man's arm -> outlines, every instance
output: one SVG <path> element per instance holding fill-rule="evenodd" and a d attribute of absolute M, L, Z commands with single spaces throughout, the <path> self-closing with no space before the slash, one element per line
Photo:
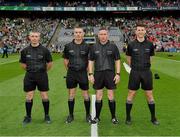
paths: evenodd
<path fill-rule="evenodd" d="M 26 70 L 27 66 L 25 63 L 21 63 L 21 67 L 25 70 Z"/>
<path fill-rule="evenodd" d="M 46 60 L 46 70 L 48 71 L 52 68 L 53 62 L 52 63 L 53 60 L 50 52 L 47 48 L 46 50 L 46 56 L 45 54 Z"/>
<path fill-rule="evenodd" d="M 47 71 L 51 69 L 53 64 L 52 62 L 50 62 L 46 63 L 46 65 Z"/>
<path fill-rule="evenodd" d="M 68 47 L 70 46 L 67 45 L 66 44 L 63 52 L 64 64 L 66 70 L 68 70 L 69 58 L 69 54 L 68 50 L 69 52 Z"/>
<path fill-rule="evenodd" d="M 89 73 L 93 73 L 93 71 L 94 61 L 89 60 L 88 63 L 88 71 Z"/>
<path fill-rule="evenodd" d="M 94 61 L 89 60 L 88 63 L 88 67 L 89 77 L 88 77 L 90 82 L 93 84 L 94 84 L 94 78 L 93 73 Z"/>
<path fill-rule="evenodd" d="M 150 63 L 152 63 L 152 58 L 155 54 L 154 45 L 152 43 L 151 47 L 150 56 Z"/>
<path fill-rule="evenodd" d="M 116 60 L 115 63 L 116 69 L 116 73 L 120 74 L 120 60 Z"/>
<path fill-rule="evenodd" d="M 26 55 L 24 50 L 22 50 L 20 54 L 20 58 L 19 61 L 21 66 L 25 71 L 27 68 L 26 59 Z"/>
<path fill-rule="evenodd" d="M 120 60 L 121 59 L 115 61 L 116 73 L 116 74 L 114 78 L 115 84 L 119 83 L 120 79 Z"/>
<path fill-rule="evenodd" d="M 127 46 L 126 55 L 127 62 L 130 67 L 131 67 L 131 59 L 132 54 L 132 50 L 131 46 L 132 47 L 130 42 Z"/>
<path fill-rule="evenodd" d="M 126 56 L 127 58 L 127 62 L 130 67 L 131 65 L 131 56 Z"/>
<path fill-rule="evenodd" d="M 94 71 L 94 62 L 95 58 L 94 53 L 94 46 L 91 46 L 90 49 L 89 53 L 88 66 L 88 70 L 89 74 L 88 78 L 91 83 L 94 84 L 94 80 L 95 82 L 93 73 Z"/>
<path fill-rule="evenodd" d="M 67 71 L 68 69 L 69 59 L 64 58 L 64 65 L 66 69 Z"/>
<path fill-rule="evenodd" d="M 115 83 L 115 84 L 119 83 L 120 79 L 120 54 L 118 49 L 116 45 L 114 45 L 114 53 L 115 67 L 116 73 L 114 79 L 113 79 Z"/>

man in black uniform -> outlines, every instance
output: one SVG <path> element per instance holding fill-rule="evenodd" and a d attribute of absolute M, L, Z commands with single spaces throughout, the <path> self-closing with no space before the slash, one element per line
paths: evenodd
<path fill-rule="evenodd" d="M 92 124 L 94 124 L 100 121 L 100 114 L 102 106 L 103 88 L 106 87 L 108 91 L 109 106 L 112 117 L 112 119 L 111 119 L 113 124 L 118 124 L 118 120 L 115 115 L 115 113 L 116 105 L 114 97 L 114 89 L 116 89 L 116 85 L 120 80 L 120 55 L 117 46 L 109 41 L 108 38 L 108 30 L 105 28 L 101 28 L 98 33 L 99 42 L 98 42 L 93 46 L 92 46 L 90 50 L 89 63 L 89 78 L 90 82 L 94 84 L 93 87 L 96 91 L 96 104 L 95 102 L 96 115 L 94 119 L 92 120 Z M 94 76 L 93 73 L 93 65 L 94 67 Z"/>
<path fill-rule="evenodd" d="M 69 114 L 67 118 L 66 123 L 71 123 L 74 119 L 74 114 L 73 116 L 74 110 L 75 99 L 76 89 L 77 85 L 79 84 L 80 89 L 82 90 L 82 94 L 84 98 L 84 102 L 86 113 L 86 120 L 87 122 L 91 122 L 90 107 L 90 99 L 88 91 L 89 87 L 87 72 L 88 62 L 89 47 L 88 46 L 83 39 L 84 37 L 84 32 L 82 27 L 76 26 L 74 29 L 74 40 L 70 43 L 66 45 L 65 46 L 63 57 L 64 57 L 64 64 L 67 71 L 66 85 L 69 90 L 68 100 Z"/>
<path fill-rule="evenodd" d="M 3 59 L 5 55 L 7 59 L 8 57 L 8 47 L 4 41 L 3 51 L 3 55 L 2 57 Z"/>
<path fill-rule="evenodd" d="M 49 102 L 48 95 L 47 91 L 49 90 L 48 81 L 48 77 L 47 72 L 52 66 L 52 58 L 50 53 L 48 49 L 44 47 L 39 43 L 40 39 L 40 33 L 36 31 L 33 31 L 29 33 L 30 45 L 22 50 L 21 53 L 20 62 L 23 69 L 27 71 L 26 72 L 24 79 L 24 90 L 26 93 L 26 100 L 25 104 L 26 110 L 26 115 L 24 119 L 23 124 L 26 124 L 31 122 L 31 108 L 32 110 L 34 92 L 37 85 L 37 87 L 40 92 L 44 109 L 45 117 L 44 119 L 46 123 L 51 123 L 51 121 L 49 115 Z"/>
<path fill-rule="evenodd" d="M 126 54 L 128 63 L 131 67 L 132 69 L 129 76 L 129 82 L 128 86 L 129 90 L 126 105 L 126 124 L 130 125 L 132 123 L 131 120 L 130 112 L 132 107 L 134 96 L 135 98 L 136 90 L 140 89 L 139 88 L 141 83 L 141 87 L 144 91 L 145 89 L 145 94 L 147 98 L 148 104 L 151 114 L 151 121 L 154 125 L 158 125 L 159 123 L 156 118 L 155 115 L 155 105 L 152 91 L 153 87 L 152 73 L 150 69 L 151 63 L 151 56 L 155 55 L 154 54 L 154 48 L 152 43 L 147 40 L 146 40 L 145 36 L 146 32 L 145 25 L 141 24 L 137 24 L 136 29 L 136 39 L 130 43 L 128 45 Z"/>

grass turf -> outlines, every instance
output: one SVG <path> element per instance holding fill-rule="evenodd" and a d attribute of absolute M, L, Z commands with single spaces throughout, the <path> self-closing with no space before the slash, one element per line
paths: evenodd
<path fill-rule="evenodd" d="M 63 60 L 58 54 L 53 55 L 54 61 L 54 66 L 49 72 L 50 90 L 49 94 L 50 100 L 50 114 L 52 118 L 52 124 L 48 125 L 43 122 L 43 110 L 41 101 L 38 90 L 35 95 L 32 116 L 32 123 L 24 127 L 22 125 L 22 121 L 25 113 L 24 102 L 25 100 L 22 88 L 22 83 L 24 72 L 19 66 L 17 61 L 13 61 L 14 59 L 18 60 L 18 55 L 11 55 L 7 62 L 0 58 L 0 123 L 0 136 L 4 136 L 8 135 L 15 136 L 31 136 L 36 135 L 51 136 L 55 135 L 62 136 L 90 136 L 91 126 L 85 122 L 85 115 L 83 101 L 80 90 L 77 91 L 75 107 L 75 121 L 71 124 L 65 124 L 65 120 L 68 113 L 67 100 L 67 91 L 65 85 L 65 80 L 63 77 L 66 73 L 63 64 Z M 164 53 L 158 53 L 157 57 L 154 57 L 152 65 L 153 73 L 157 73 L 161 76 L 159 80 L 154 80 L 154 94 L 156 102 L 157 116 L 160 122 L 160 126 L 153 126 L 150 122 L 150 116 L 143 90 L 139 90 L 133 104 L 132 115 L 133 124 L 130 126 L 124 125 L 125 115 L 125 104 L 127 93 L 128 74 L 127 73 L 122 66 L 121 73 L 121 81 L 116 91 L 117 111 L 117 116 L 120 120 L 120 125 L 115 125 L 111 124 L 107 98 L 107 93 L 104 91 L 103 106 L 101 116 L 101 121 L 98 126 L 98 130 L 99 136 L 137 136 L 141 135 L 146 136 L 154 135 L 159 136 L 176 136 L 180 135 L 179 126 L 180 128 L 180 112 L 179 108 L 180 104 L 179 100 L 180 96 L 180 88 L 179 81 L 180 75 L 178 70 L 180 70 L 180 63 L 178 62 L 167 59 Z M 91 88 L 89 93 L 94 94 L 94 90 Z M 124 59 L 124 54 L 122 57 L 122 63 Z M 178 60 L 179 54 L 176 60 Z"/>

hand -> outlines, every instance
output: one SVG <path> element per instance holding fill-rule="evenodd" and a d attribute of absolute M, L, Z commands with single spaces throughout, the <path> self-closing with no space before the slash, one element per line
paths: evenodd
<path fill-rule="evenodd" d="M 26 70 L 27 66 L 25 63 L 21 63 L 21 67 L 25 70 Z"/>
<path fill-rule="evenodd" d="M 89 81 L 93 84 L 94 84 L 94 80 L 95 82 L 94 77 L 95 76 L 91 75 L 89 76 L 88 77 Z"/>
<path fill-rule="evenodd" d="M 120 75 L 116 74 L 114 78 L 115 84 L 119 83 L 120 79 Z"/>

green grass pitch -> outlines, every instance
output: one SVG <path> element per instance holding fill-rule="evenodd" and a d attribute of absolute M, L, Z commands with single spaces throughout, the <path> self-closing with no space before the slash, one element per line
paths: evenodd
<path fill-rule="evenodd" d="M 65 84 L 65 79 L 63 78 L 66 74 L 63 64 L 63 60 L 59 54 L 53 54 L 54 62 L 53 68 L 49 72 L 50 89 L 49 93 L 50 101 L 50 115 L 52 119 L 52 123 L 48 125 L 44 123 L 43 119 L 44 117 L 42 105 L 38 90 L 35 95 L 32 113 L 32 123 L 24 127 L 22 125 L 22 121 L 25 114 L 25 108 L 24 103 L 25 99 L 22 82 L 23 82 L 24 72 L 20 67 L 18 61 L 19 55 L 16 54 L 10 55 L 8 59 L 4 59 L 0 58 L 0 136 L 90 136 L 91 130 L 91 126 L 85 122 L 85 114 L 83 100 L 80 90 L 78 88 L 75 103 L 75 114 L 74 112 L 75 119 L 72 124 L 66 124 L 65 120 L 68 113 L 67 98 L 67 90 Z M 135 99 L 132 111 L 132 116 L 133 124 L 130 126 L 125 125 L 125 104 L 127 93 L 128 74 L 121 64 L 121 80 L 116 91 L 117 111 L 117 116 L 120 121 L 120 125 L 113 125 L 110 120 L 111 116 L 109 111 L 107 97 L 107 93 L 104 91 L 103 106 L 101 116 L 101 121 L 98 125 L 98 132 L 99 136 L 180 136 L 180 63 L 180 53 L 173 54 L 173 57 L 167 55 L 170 53 L 157 53 L 153 60 L 152 67 L 153 73 L 157 73 L 161 76 L 159 80 L 154 80 L 154 93 L 156 104 L 157 117 L 160 122 L 160 126 L 153 126 L 150 122 L 150 115 L 146 100 L 143 91 L 139 90 Z M 125 57 L 123 54 L 120 62 L 124 62 Z M 89 93 L 94 94 L 94 90 L 91 88 Z"/>

